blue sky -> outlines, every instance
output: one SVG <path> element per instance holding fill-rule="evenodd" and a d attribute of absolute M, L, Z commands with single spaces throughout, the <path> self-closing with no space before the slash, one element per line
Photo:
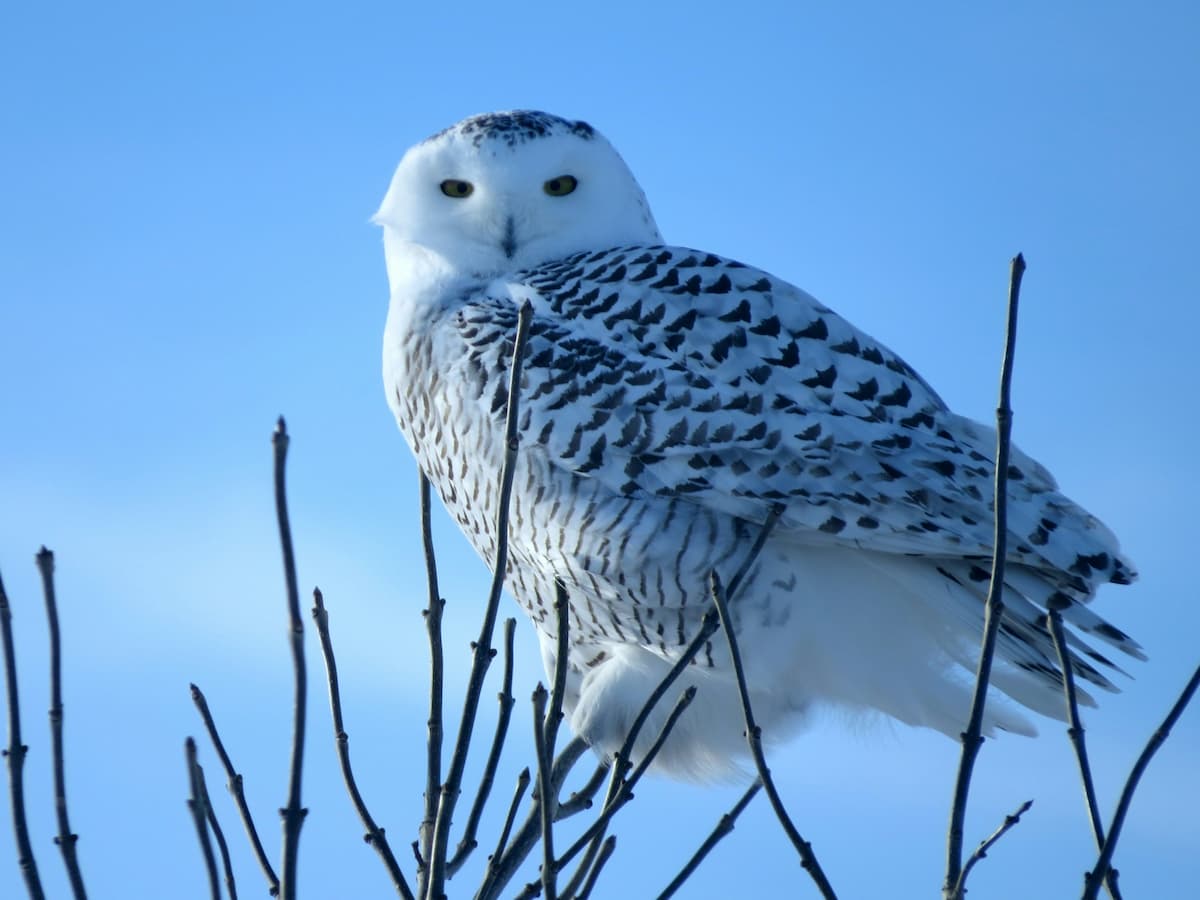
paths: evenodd
<path fill-rule="evenodd" d="M 425 698 L 422 571 L 416 533 L 415 468 L 383 402 L 378 358 L 387 294 L 378 233 L 368 222 L 404 149 L 469 113 L 526 106 L 590 120 L 618 146 L 646 190 L 667 240 L 739 257 L 797 283 L 907 357 L 960 413 L 992 416 L 1009 258 L 1020 249 L 1028 259 L 1014 391 L 1017 441 L 1118 533 L 1143 574 L 1136 587 L 1101 591 L 1099 611 L 1140 639 L 1152 659 L 1086 719 L 1104 809 L 1110 809 L 1128 766 L 1200 657 L 1194 583 L 1198 360 L 1200 157 L 1200 15 L 1190 3 L 831 4 L 347 4 L 343 6 L 119 3 L 14 6 L 0 32 L 0 569 L 15 607 L 27 744 L 27 790 L 42 874 L 54 896 L 66 891 L 55 851 L 44 711 L 45 629 L 32 554 L 42 542 L 56 551 L 65 645 L 69 793 L 81 860 L 93 896 L 206 897 L 200 857 L 186 812 L 182 739 L 200 729 L 186 690 L 193 679 L 207 691 L 271 847 L 286 786 L 290 686 L 282 586 L 271 504 L 269 433 L 282 412 L 294 436 L 289 478 L 301 584 L 323 588 L 333 617 L 353 748 L 363 789 L 401 850 L 419 819 Z M 944 830 L 957 745 L 901 726 L 848 727 L 831 714 L 772 758 L 796 820 L 843 896 L 930 896 L 940 887 Z M 1071 896 L 1093 857 L 1069 748 L 1060 726 L 1046 721 L 1041 738 L 989 741 L 982 754 L 967 832 L 973 844 L 1027 797 L 1035 808 L 972 875 L 973 896 Z M 1171 896 L 1200 876 L 1200 709 L 1192 709 L 1144 779 L 1117 858 L 1127 896 Z M 306 897 L 390 896 L 339 783 L 320 679 L 313 680 L 301 886 Z M 646 783 L 619 834 L 605 896 L 643 896 L 664 886 L 740 790 Z M 760 799 L 683 896 L 720 898 L 749 887 L 769 895 L 804 877 Z M 460 682 L 487 575 L 448 522 L 438 519 L 453 686 Z M 525 700 L 540 674 L 532 631 L 519 623 L 518 717 L 498 794 L 527 758 Z M 246 896 L 261 889 L 207 744 L 200 743 Z M 7 821 L 0 829 L 0 896 L 21 895 Z"/>

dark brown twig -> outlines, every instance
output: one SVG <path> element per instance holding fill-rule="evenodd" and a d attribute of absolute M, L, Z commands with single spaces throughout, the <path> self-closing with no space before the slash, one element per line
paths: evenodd
<path fill-rule="evenodd" d="M 734 806 L 720 818 L 718 824 L 663 892 L 659 895 L 658 900 L 668 900 L 691 876 L 718 842 L 734 830 L 736 820 L 762 788 L 762 781 L 757 778 Z"/>
<path fill-rule="evenodd" d="M 431 674 L 429 703 L 426 786 L 424 796 L 424 813 L 419 829 L 419 858 L 428 860 L 434 831 L 441 778 L 441 768 L 444 733 L 444 660 L 442 622 L 445 603 L 440 594 L 436 560 L 432 538 L 430 482 L 422 471 L 419 480 L 420 524 L 428 587 L 428 605 L 424 613 L 430 648 L 430 670 Z M 428 875 L 428 867 L 421 865 L 418 871 L 418 895 L 424 898 Z"/>
<path fill-rule="evenodd" d="M 289 440 L 284 419 L 280 416 L 272 440 L 274 451 L 274 484 L 275 502 L 285 573 L 289 619 L 289 639 L 294 671 L 294 687 L 293 734 L 287 803 L 280 811 L 283 831 L 281 893 L 285 900 L 295 900 L 297 889 L 296 883 L 299 836 L 307 811 L 301 805 L 301 789 L 306 717 L 306 699 L 307 681 L 304 648 L 304 629 L 300 610 L 294 553 L 287 507 L 285 471 Z"/>
<path fill-rule="evenodd" d="M 1095 900 L 1106 872 L 1110 869 L 1113 855 L 1133 796 L 1141 777 L 1154 755 L 1169 736 L 1170 732 L 1191 700 L 1200 684 L 1200 667 L 1197 667 L 1175 703 L 1162 723 L 1151 737 L 1133 767 L 1121 794 L 1096 865 L 1086 877 L 1083 900 Z"/>
<path fill-rule="evenodd" d="M 712 594 L 727 640 L 732 665 L 737 683 L 745 721 L 747 741 L 758 773 L 777 818 L 798 854 L 802 865 L 826 900 L 835 900 L 836 896 L 808 841 L 804 840 L 793 823 L 774 784 L 765 757 L 762 744 L 762 731 L 755 721 L 740 652 L 719 575 L 714 570 L 711 574 Z"/>
<path fill-rule="evenodd" d="M 537 783 L 540 800 L 540 819 L 543 860 L 541 868 L 541 891 L 545 900 L 557 900 L 557 868 L 555 864 L 553 837 L 553 826 L 556 802 L 556 793 L 551 782 L 551 766 L 552 748 L 548 744 L 545 724 L 547 720 L 547 705 L 548 695 L 544 686 L 539 682 L 532 696 L 533 710 L 534 741 L 537 764 Z"/>
<path fill-rule="evenodd" d="M 213 746 L 224 768 L 228 779 L 227 788 L 233 797 L 253 850 L 266 879 L 270 896 L 279 895 L 279 880 L 267 856 L 256 828 L 246 800 L 242 775 L 236 772 L 231 760 L 224 746 L 203 692 L 194 684 L 190 684 L 191 697 L 201 716 Z"/>
<path fill-rule="evenodd" d="M 609 766 L 602 761 L 597 766 L 589 780 L 578 790 L 573 792 L 568 799 L 559 803 L 556 821 L 562 820 L 592 807 L 595 795 L 603 785 L 609 773 Z"/>
<path fill-rule="evenodd" d="M 215 859 L 207 825 L 207 808 L 203 798 L 203 790 L 200 783 L 199 767 L 197 761 L 195 740 L 190 737 L 185 740 L 185 754 L 188 772 L 190 795 L 187 804 L 195 825 L 204 860 L 210 888 L 211 900 L 221 900 L 220 889 Z"/>
<path fill-rule="evenodd" d="M 0 580 L 0 635 L 3 644 L 8 710 L 8 747 L 4 750 L 9 776 L 9 793 L 19 865 L 31 900 L 44 900 L 44 894 L 29 837 L 24 798 L 23 766 L 28 747 L 22 743 L 16 663 L 11 621 L 11 610 L 2 580 Z"/>
<path fill-rule="evenodd" d="M 564 893 L 570 895 L 574 893 L 599 851 L 600 845 L 609 822 L 616 813 L 634 797 L 633 789 L 652 764 L 680 718 L 695 697 L 697 690 L 694 685 L 688 687 L 682 692 L 653 743 L 627 778 L 621 779 L 595 820 L 558 860 L 556 864 L 560 870 L 586 846 L 588 850 Z"/>
<path fill-rule="evenodd" d="M 315 588 L 313 615 L 319 637 L 327 674 L 330 705 L 337 753 L 347 791 L 366 831 L 363 839 L 375 849 L 387 869 L 397 893 L 405 900 L 414 900 L 414 896 L 387 841 L 384 828 L 377 825 L 366 806 L 353 773 L 349 750 L 349 738 L 344 725 L 336 660 L 333 648 L 329 624 L 329 616 L 320 590 Z"/>
<path fill-rule="evenodd" d="M 61 666 L 61 642 L 54 581 L 54 557 L 51 551 L 42 546 L 35 559 L 42 579 L 50 642 L 50 674 L 51 700 L 49 714 L 53 764 L 55 803 L 58 831 L 55 841 L 59 845 L 74 897 L 78 900 L 84 900 L 86 893 L 76 853 L 77 835 L 71 831 L 66 801 Z"/>
<path fill-rule="evenodd" d="M 426 863 L 430 868 L 427 896 L 421 900 L 437 900 L 445 894 L 446 863 L 450 827 L 459 795 L 484 680 L 495 651 L 491 645 L 508 558 L 508 518 L 519 443 L 518 422 L 520 384 L 524 353 L 533 313 L 531 303 L 525 302 L 520 309 L 514 342 L 509 381 L 505 431 L 505 455 L 502 468 L 497 511 L 496 534 L 496 551 L 491 588 L 479 636 L 473 647 L 473 658 L 458 732 L 447 778 L 441 787 L 433 837 Z"/>
<path fill-rule="evenodd" d="M 966 896 L 966 882 L 971 869 L 980 861 L 986 857 L 988 852 L 1003 835 L 1020 821 L 1021 816 L 1031 808 L 1033 801 L 1028 799 L 1012 814 L 1006 817 L 1003 823 L 987 838 L 980 844 L 967 860 L 960 874 L 955 889 L 957 896 Z"/>
<path fill-rule="evenodd" d="M 615 851 L 617 840 L 616 835 L 610 835 L 604 841 L 600 849 L 594 864 L 591 868 L 585 881 L 577 896 L 577 900 L 586 900 L 590 897 L 595 885 L 604 866 Z"/>
<path fill-rule="evenodd" d="M 499 865 L 508 842 L 519 806 L 531 782 L 531 774 L 529 768 L 525 767 L 519 774 L 515 791 L 511 802 L 497 843 L 496 850 L 489 859 L 488 871 L 485 877 L 490 877 Z"/>
<path fill-rule="evenodd" d="M 1101 818 L 1085 741 L 1085 732 L 1079 713 L 1076 690 L 1069 649 L 1066 644 L 1061 613 L 1056 610 L 1050 610 L 1047 617 L 1049 628 L 1062 672 L 1065 698 L 1068 714 L 1068 735 L 1075 752 L 1083 787 L 1086 807 L 1098 850 L 1102 850 L 1104 845 L 1104 826 Z M 1106 874 L 1105 882 L 1112 900 L 1121 900 L 1117 879 L 1117 871 L 1110 868 Z"/>
<path fill-rule="evenodd" d="M 961 736 L 962 750 L 953 796 L 947 844 L 947 860 L 943 894 L 946 900 L 961 900 L 961 895 L 955 892 L 962 870 L 962 850 L 966 809 L 973 767 L 983 741 L 982 726 L 996 639 L 1003 613 L 1003 579 L 1007 550 L 1007 486 L 1012 424 L 1011 385 L 1017 329 L 1020 286 L 1025 267 L 1023 256 L 1018 253 L 1011 263 L 1006 334 L 997 410 L 997 436 L 994 487 L 994 527 L 992 571 L 986 603 L 982 643 L 968 726 Z"/>
<path fill-rule="evenodd" d="M 542 726 L 543 740 L 547 747 L 547 757 L 553 760 L 559 726 L 562 720 L 569 652 L 569 619 L 570 611 L 566 590 L 562 581 L 555 579 L 556 598 L 554 605 L 556 625 L 556 652 L 549 706 Z"/>
<path fill-rule="evenodd" d="M 478 844 L 477 838 L 478 828 L 484 809 L 489 798 L 504 746 L 514 701 L 512 689 L 514 646 L 516 620 L 509 617 L 504 623 L 502 688 L 498 694 L 499 712 L 491 746 L 463 835 L 454 854 L 447 863 L 447 874 L 450 878 L 458 871 Z"/>
<path fill-rule="evenodd" d="M 213 808 L 208 794 L 202 766 L 197 764 L 194 769 L 200 793 L 200 798 L 203 803 L 208 826 L 212 831 L 221 857 L 226 886 L 231 900 L 237 900 L 236 884 L 227 842 Z"/>

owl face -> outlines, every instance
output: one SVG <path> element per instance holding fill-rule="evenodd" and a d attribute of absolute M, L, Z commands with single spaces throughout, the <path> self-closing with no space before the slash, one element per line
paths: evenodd
<path fill-rule="evenodd" d="M 577 252 L 637 243 L 657 243 L 662 241 L 643 193 L 619 154 L 589 125 L 535 112 L 490 113 L 467 119 L 409 149 L 399 165 L 375 221 L 384 227 L 390 272 L 405 254 L 435 258 L 451 269 L 489 276 L 522 269 Z"/>

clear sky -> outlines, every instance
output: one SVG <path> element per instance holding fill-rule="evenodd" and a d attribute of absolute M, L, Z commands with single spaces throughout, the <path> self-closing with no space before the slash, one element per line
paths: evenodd
<path fill-rule="evenodd" d="M 1118 533 L 1143 574 L 1137 586 L 1102 590 L 1097 608 L 1143 643 L 1152 659 L 1086 719 L 1103 807 L 1110 810 L 1128 766 L 1200 657 L 1200 615 L 1190 568 L 1196 557 L 1200 192 L 1200 14 L 1193 3 L 862 3 L 348 4 L 116 3 L 8 4 L 0 32 L 0 567 L 15 607 L 27 744 L 27 792 L 42 873 L 54 897 L 67 893 L 54 846 L 45 707 L 45 629 L 32 555 L 42 542 L 57 552 L 65 648 L 69 794 L 86 880 L 94 897 L 207 897 L 200 856 L 184 805 L 183 737 L 200 729 L 186 690 L 193 679 L 206 689 L 272 849 L 286 786 L 290 683 L 283 589 L 271 504 L 269 432 L 282 412 L 294 436 L 289 480 L 301 585 L 322 587 L 331 610 L 361 786 L 401 852 L 419 821 L 426 679 L 414 466 L 383 401 L 378 362 L 387 295 L 379 236 L 368 222 L 405 148 L 470 113 L 525 106 L 589 120 L 610 138 L 642 181 L 667 240 L 735 256 L 797 283 L 906 356 L 960 413 L 992 416 L 1010 256 L 1028 258 L 1014 392 L 1017 440 Z M 843 896 L 933 896 L 941 884 L 944 827 L 958 746 L 940 736 L 899 727 L 848 727 L 830 715 L 771 758 L 783 794 Z M 1072 896 L 1093 855 L 1064 728 L 1044 721 L 1040 739 L 1003 738 L 984 746 L 967 830 L 971 846 L 1027 797 L 1036 806 L 973 874 L 972 897 Z M 1127 896 L 1174 897 L 1200 877 L 1200 708 L 1192 709 L 1144 779 L 1117 858 Z M 304 897 L 386 897 L 391 891 L 340 787 L 320 677 L 313 677 L 301 873 Z M 740 789 L 652 783 L 640 790 L 600 896 L 650 896 L 667 883 Z M 775 896 L 806 880 L 760 798 L 684 897 Z M 488 579 L 451 525 L 438 519 L 453 686 L 459 684 Z M 520 621 L 516 735 L 497 787 L 503 796 L 528 755 L 526 699 L 540 673 L 532 630 Z M 263 896 L 210 750 L 200 743 L 246 896 Z M 7 817 L 0 827 L 0 897 L 22 895 Z"/>

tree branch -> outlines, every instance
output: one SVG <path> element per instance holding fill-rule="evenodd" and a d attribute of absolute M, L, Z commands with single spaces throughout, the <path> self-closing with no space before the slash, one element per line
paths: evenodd
<path fill-rule="evenodd" d="M 206 807 L 204 803 L 196 752 L 196 745 L 194 739 L 190 737 L 185 740 L 185 754 L 189 780 L 190 794 L 187 805 L 191 813 L 204 859 L 212 900 L 221 900 L 220 889 L 214 854 L 208 832 Z"/>
<path fill-rule="evenodd" d="M 320 641 L 327 674 L 330 705 L 337 753 L 347 791 L 366 831 L 363 839 L 374 848 L 383 862 L 398 894 L 405 900 L 414 900 L 414 896 L 403 874 L 386 838 L 384 829 L 377 825 L 367 808 L 358 787 L 352 769 L 349 748 L 349 738 L 344 726 L 336 661 L 331 638 L 328 613 L 320 590 L 315 588 L 313 615 Z"/>
<path fill-rule="evenodd" d="M 1156 752 L 1169 736 L 1170 732 L 1191 700 L 1200 684 L 1200 667 L 1198 667 L 1188 681 L 1176 702 L 1160 726 L 1151 737 L 1132 769 L 1121 795 L 1096 865 L 1086 877 L 1083 900 L 1095 900 L 1104 877 L 1110 866 L 1117 842 L 1134 793 L 1142 775 Z"/>
<path fill-rule="evenodd" d="M 668 900 L 689 879 L 716 844 L 734 830 L 736 820 L 761 789 L 763 785 L 761 779 L 756 779 L 733 807 L 721 817 L 718 824 L 663 892 L 659 895 L 658 900 Z"/>
<path fill-rule="evenodd" d="M 788 814 L 771 776 L 762 746 L 762 731 L 755 721 L 740 652 L 719 576 L 715 570 L 711 573 L 712 595 L 727 639 L 732 665 L 736 679 L 745 720 L 747 741 L 759 776 L 777 818 L 800 857 L 802 866 L 812 879 L 825 900 L 836 900 L 836 896 L 815 855 L 809 842 L 803 839 Z"/>
<path fill-rule="evenodd" d="M 294 693 L 293 732 L 287 804 L 280 812 L 283 826 L 281 892 L 284 900 L 295 900 L 299 833 L 308 810 L 301 807 L 301 788 L 306 718 L 306 700 L 307 678 L 304 649 L 304 630 L 300 610 L 294 553 L 287 507 L 285 469 L 289 440 L 284 419 L 280 417 L 273 437 L 275 502 L 285 573 L 289 619 L 289 635 L 294 671 Z"/>
<path fill-rule="evenodd" d="M 1055 648 L 1063 677 L 1064 690 L 1069 722 L 1068 735 L 1075 752 L 1082 782 L 1089 819 L 1098 850 L 1102 850 L 1104 843 L 1104 827 L 1101 819 L 1086 747 L 1084 728 L 1080 718 L 1070 652 L 1066 645 L 1061 614 L 1058 610 L 1051 609 L 1047 615 L 1048 626 Z M 1106 874 L 1105 880 L 1108 891 L 1113 900 L 1122 900 L 1117 883 L 1117 870 L 1110 868 Z"/>
<path fill-rule="evenodd" d="M 504 665 L 501 690 L 498 694 L 499 711 L 492 743 L 479 786 L 476 792 L 465 830 L 454 854 L 447 864 L 447 876 L 452 877 L 461 867 L 478 844 L 476 836 L 483 811 L 489 798 L 504 746 L 514 703 L 512 692 L 514 645 L 516 620 L 508 617 L 504 624 Z"/>
<path fill-rule="evenodd" d="M 1028 799 L 1012 814 L 1006 817 L 1004 822 L 987 838 L 980 844 L 967 860 L 960 874 L 955 890 L 957 896 L 965 896 L 966 892 L 965 884 L 971 869 L 980 861 L 986 857 L 987 853 L 1004 834 L 1019 822 L 1021 816 L 1031 808 L 1033 801 Z"/>
<path fill-rule="evenodd" d="M 226 885 L 231 900 L 237 900 L 236 884 L 227 842 L 213 808 L 208 794 L 202 766 L 196 764 L 194 770 L 200 795 L 200 799 L 203 803 L 208 826 L 212 829 L 213 835 L 217 843 L 222 862 Z"/>
<path fill-rule="evenodd" d="M 505 433 L 505 455 L 502 468 L 497 511 L 496 550 L 491 588 L 479 637 L 473 646 L 473 660 L 464 701 L 462 715 L 448 776 L 441 788 L 432 843 L 425 863 L 431 867 L 427 895 L 421 900 L 440 900 L 445 891 L 446 861 L 450 826 L 459 795 L 484 679 L 494 653 L 491 643 L 507 566 L 508 548 L 508 518 L 519 443 L 518 428 L 519 396 L 524 353 L 533 313 L 531 303 L 525 302 L 520 309 L 509 378 Z"/>
<path fill-rule="evenodd" d="M 441 778 L 441 769 L 444 728 L 443 698 L 444 694 L 444 658 L 442 628 L 442 620 L 445 603 L 440 594 L 437 567 L 432 537 L 430 483 L 422 471 L 419 476 L 420 522 L 428 588 L 428 605 L 424 613 L 430 648 L 430 670 L 431 674 L 429 702 L 426 786 L 424 796 L 424 813 L 419 829 L 419 853 L 421 861 L 429 859 L 435 824 Z M 425 897 L 429 869 L 423 863 L 418 870 L 418 896 Z"/>
<path fill-rule="evenodd" d="M 50 678 L 51 700 L 49 713 L 52 749 L 55 801 L 58 831 L 55 841 L 59 845 L 74 897 L 78 900 L 84 900 L 86 893 L 76 853 L 77 836 L 70 828 L 66 799 L 61 666 L 61 642 L 54 581 L 54 555 L 43 546 L 35 557 L 42 581 L 50 641 Z"/>
<path fill-rule="evenodd" d="M 267 881 L 270 896 L 278 896 L 280 888 L 279 880 L 267 856 L 253 821 L 245 796 L 242 775 L 236 772 L 231 760 L 224 746 L 203 693 L 198 686 L 193 683 L 190 688 L 192 698 L 201 716 L 212 743 L 222 763 L 228 779 L 227 788 L 233 797 L 255 855 Z"/>
<path fill-rule="evenodd" d="M 961 735 L 962 751 L 955 785 L 948 834 L 946 875 L 942 892 L 946 900 L 961 900 L 961 895 L 955 892 L 962 870 L 962 847 L 966 809 L 973 767 L 983 741 L 982 725 L 997 635 L 1003 613 L 1003 579 L 1007 550 L 1007 486 L 1012 424 L 1011 385 L 1016 340 L 1020 286 L 1025 267 L 1024 257 L 1019 252 L 1011 263 L 1005 348 L 1003 358 L 997 411 L 997 437 L 994 486 L 994 526 L 992 571 L 986 603 L 982 643 L 970 715 L 966 731 Z"/>
<path fill-rule="evenodd" d="M 8 724 L 9 746 L 4 750 L 9 776 L 9 793 L 19 865 L 31 900 L 44 900 L 44 894 L 29 837 L 24 798 L 23 766 L 28 747 L 22 743 L 17 675 L 9 600 L 0 579 L 0 635 L 3 644 L 8 710 Z"/>

